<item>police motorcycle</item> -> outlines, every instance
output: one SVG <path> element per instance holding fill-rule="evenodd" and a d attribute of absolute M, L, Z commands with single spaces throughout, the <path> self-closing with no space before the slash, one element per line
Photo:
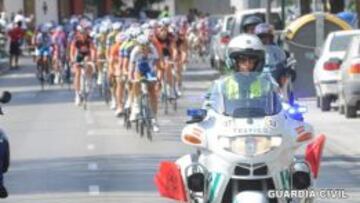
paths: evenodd
<path fill-rule="evenodd" d="M 2 174 L 7 172 L 10 164 L 10 151 L 9 142 L 7 137 L 5 133 L 0 128 L 0 171 L 1 175 L 0 176 L 2 176 Z M 3 92 L 0 98 L 0 103 L 3 104 L 8 103 L 11 99 L 11 95 L 9 92 L 5 91 L 6 92 Z M 8 194 L 7 193 L 6 189 L 1 183 L 0 186 L 0 198 L 6 198 Z M 0 106 L 0 115 L 3 115 L 3 112 Z"/>
<path fill-rule="evenodd" d="M 268 192 L 275 191 L 309 190 L 313 188 L 314 183 L 319 163 L 295 160 L 295 154 L 298 149 L 313 139 L 313 127 L 304 121 L 302 114 L 304 110 L 300 105 L 283 105 L 274 83 L 262 74 L 245 75 L 238 73 L 215 82 L 211 90 L 210 96 L 205 103 L 202 109 L 188 109 L 188 114 L 191 118 L 183 130 L 181 137 L 182 142 L 195 148 L 196 153 L 183 156 L 174 163 L 164 162 L 160 165 L 160 169 L 155 178 L 155 182 L 161 195 L 184 202 L 199 203 L 267 203 L 312 202 L 312 198 L 305 197 L 301 198 L 293 197 L 271 197 Z"/>

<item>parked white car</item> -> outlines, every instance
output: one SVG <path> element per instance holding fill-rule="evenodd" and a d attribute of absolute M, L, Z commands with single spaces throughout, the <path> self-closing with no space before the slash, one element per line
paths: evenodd
<path fill-rule="evenodd" d="M 339 74 L 340 66 L 344 58 L 349 44 L 353 36 L 360 35 L 360 30 L 350 30 L 348 31 L 339 31 L 329 34 L 324 44 L 321 56 L 320 56 L 315 65 L 313 74 L 314 78 L 314 83 L 318 104 L 322 111 L 329 111 L 331 108 L 331 103 L 337 100 L 338 96 L 338 86 Z"/>
<path fill-rule="evenodd" d="M 341 114 L 345 114 L 346 118 L 353 118 L 357 116 L 357 111 L 360 107 L 360 36 L 355 36 L 352 40 L 348 48 L 342 64 L 340 68 L 339 89 L 339 111 Z"/>
<path fill-rule="evenodd" d="M 233 15 L 227 15 L 223 17 L 221 30 L 218 34 L 214 36 L 211 42 L 210 55 L 211 64 L 214 68 L 218 69 L 222 69 L 225 64 L 225 56 L 227 44 L 229 43 L 230 39 L 230 30 L 233 24 L 235 19 Z"/>

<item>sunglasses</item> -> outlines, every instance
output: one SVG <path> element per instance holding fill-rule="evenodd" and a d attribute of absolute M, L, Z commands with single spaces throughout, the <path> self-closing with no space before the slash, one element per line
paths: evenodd
<path fill-rule="evenodd" d="M 238 56 L 236 59 L 237 62 L 242 62 L 240 63 L 247 62 L 253 62 L 253 63 L 257 61 L 257 57 L 253 56 Z"/>

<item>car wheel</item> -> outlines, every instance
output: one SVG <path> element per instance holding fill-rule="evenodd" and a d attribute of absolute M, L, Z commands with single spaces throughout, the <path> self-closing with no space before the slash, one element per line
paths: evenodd
<path fill-rule="evenodd" d="M 318 96 L 316 97 L 317 101 L 317 108 L 320 108 L 320 104 L 321 100 L 320 102 L 320 97 Z"/>
<path fill-rule="evenodd" d="M 344 105 L 340 105 L 339 108 L 339 112 L 341 115 L 345 113 L 345 109 Z"/>
<path fill-rule="evenodd" d="M 325 112 L 326 111 L 330 111 L 331 107 L 331 97 L 327 96 L 323 96 L 320 100 L 320 104 L 321 110 Z"/>
<path fill-rule="evenodd" d="M 210 60 L 211 68 L 215 68 L 215 60 L 213 56 L 211 56 Z"/>
<path fill-rule="evenodd" d="M 355 118 L 357 115 L 357 110 L 356 106 L 348 106 L 346 105 L 344 109 L 345 111 L 345 117 L 348 118 Z"/>

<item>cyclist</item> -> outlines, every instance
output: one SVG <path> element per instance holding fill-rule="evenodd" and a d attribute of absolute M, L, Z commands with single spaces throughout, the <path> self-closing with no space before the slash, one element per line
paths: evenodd
<path fill-rule="evenodd" d="M 131 53 L 134 48 L 136 44 L 136 38 L 141 32 L 142 31 L 138 28 L 134 27 L 130 27 L 127 31 L 127 39 L 121 44 L 120 49 L 120 71 L 122 71 L 124 73 L 129 73 L 129 69 L 130 59 Z M 127 109 L 131 108 L 132 100 L 131 95 L 126 102 L 125 107 Z"/>
<path fill-rule="evenodd" d="M 243 34 L 244 33 L 251 34 L 255 34 L 255 27 L 259 24 L 263 22 L 262 19 L 255 15 L 254 15 L 247 17 L 244 21 L 242 27 Z"/>
<path fill-rule="evenodd" d="M 35 50 L 36 59 L 36 63 L 39 65 L 36 67 L 40 68 L 42 64 L 48 64 L 50 59 L 51 49 L 52 44 L 50 32 L 50 26 L 49 24 L 45 24 L 41 26 L 40 31 L 36 36 L 35 40 L 36 52 Z M 39 75 L 38 76 L 40 80 L 44 80 L 43 76 L 40 71 L 41 70 L 38 70 Z M 48 66 L 48 70 L 45 70 L 48 74 L 50 71 Z"/>
<path fill-rule="evenodd" d="M 66 46 L 67 42 L 66 40 L 67 38 L 62 26 L 58 26 L 54 32 L 52 36 L 53 50 L 53 63 L 55 74 L 55 78 L 54 83 L 57 84 L 60 82 L 60 77 L 62 73 L 63 70 L 62 69 L 65 62 L 66 52 Z"/>
<path fill-rule="evenodd" d="M 173 90 L 175 85 L 173 80 L 172 71 L 173 65 L 169 62 L 174 62 L 177 57 L 177 53 L 176 40 L 174 36 L 170 33 L 169 27 L 171 22 L 169 18 L 165 18 L 160 21 L 160 24 L 158 28 L 155 33 L 155 35 L 152 39 L 152 42 L 155 46 L 159 55 L 158 74 L 159 79 L 162 80 L 162 79 L 165 73 L 167 77 L 167 82 L 169 86 L 170 90 Z M 174 91 L 168 91 L 166 92 L 170 92 L 170 98 L 175 98 L 179 95 L 176 95 Z"/>
<path fill-rule="evenodd" d="M 78 25 L 77 29 L 77 33 L 76 33 L 72 42 L 71 41 L 70 57 L 70 61 L 74 64 L 73 68 L 74 76 L 75 101 L 76 106 L 81 104 L 80 86 L 81 68 L 78 64 L 79 63 L 89 61 L 89 62 L 94 61 L 96 53 L 96 50 L 91 37 L 90 38 L 89 34 L 83 26 L 79 25 Z M 92 76 L 93 71 L 94 70 L 88 69 L 88 74 Z"/>
<path fill-rule="evenodd" d="M 122 69 L 121 65 L 121 61 L 122 59 L 120 53 L 121 53 L 120 49 L 122 44 L 129 38 L 127 34 L 125 33 L 118 33 L 115 39 L 115 43 L 111 48 L 110 52 L 109 65 L 110 63 L 109 70 L 109 81 L 113 81 L 113 78 L 117 77 L 116 78 L 116 85 L 111 85 L 112 92 L 112 96 L 115 97 L 117 108 L 116 106 L 115 116 L 118 117 L 124 114 L 124 99 L 123 97 L 125 88 L 125 79 L 124 77 L 128 75 L 127 71 Z"/>
<path fill-rule="evenodd" d="M 182 86 L 182 73 L 185 68 L 186 70 L 186 64 L 188 60 L 188 49 L 187 32 L 187 23 L 186 19 L 182 19 L 181 23 L 180 21 L 180 26 L 178 30 L 176 43 L 178 51 L 178 55 L 177 62 L 178 62 L 177 69 L 178 84 L 179 86 L 177 92 L 179 96 L 181 96 L 181 92 L 180 90 Z"/>
<path fill-rule="evenodd" d="M 131 92 L 133 99 L 130 118 L 131 122 L 135 120 L 138 113 L 140 112 L 139 103 L 140 86 L 139 81 L 141 77 L 143 77 L 153 82 L 149 83 L 149 92 L 150 104 L 152 112 L 152 123 L 154 132 L 159 132 L 159 127 L 157 123 L 157 114 L 158 106 L 156 88 L 156 82 L 157 80 L 155 72 L 155 65 L 159 57 L 156 49 L 148 38 L 149 36 L 141 35 L 137 37 L 137 44 L 131 53 L 130 61 L 129 74 L 133 84 Z"/>
<path fill-rule="evenodd" d="M 95 39 L 96 45 L 96 51 L 97 67 L 97 71 L 98 75 L 97 82 L 98 85 L 101 85 L 101 76 L 102 72 L 101 68 L 102 68 L 104 63 L 107 58 L 107 48 L 106 43 L 109 30 L 108 29 L 107 25 L 101 25 L 99 29 L 99 33 L 98 36 L 97 34 Z"/>
<path fill-rule="evenodd" d="M 267 23 L 260 23 L 262 24 L 258 24 L 255 28 L 255 33 L 261 40 L 265 47 L 266 51 L 266 64 L 270 66 L 275 66 L 278 64 L 287 62 L 286 61 L 286 55 L 284 50 L 274 43 L 274 30 L 273 26 Z"/>

